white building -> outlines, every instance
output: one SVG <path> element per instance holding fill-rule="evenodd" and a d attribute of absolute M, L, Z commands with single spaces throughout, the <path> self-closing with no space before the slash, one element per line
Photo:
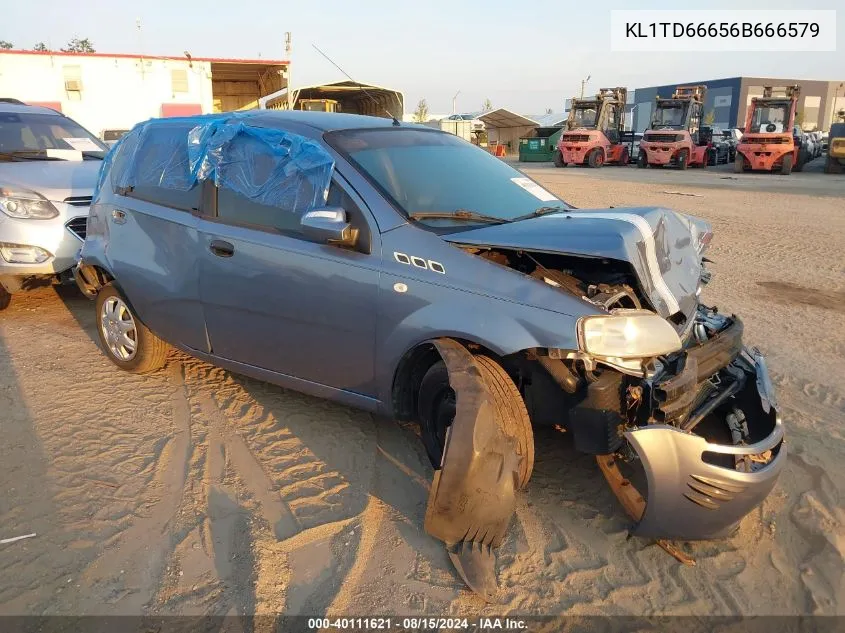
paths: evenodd
<path fill-rule="evenodd" d="M 226 111 L 256 107 L 258 99 L 287 87 L 289 61 L 257 59 L 253 60 L 182 57 L 159 57 L 119 54 L 44 52 L 9 50 L 0 50 L 0 97 L 15 98 L 27 103 L 47 106 L 63 112 L 98 136 L 105 129 L 127 129 L 139 122 L 153 117 L 186 115 Z"/>

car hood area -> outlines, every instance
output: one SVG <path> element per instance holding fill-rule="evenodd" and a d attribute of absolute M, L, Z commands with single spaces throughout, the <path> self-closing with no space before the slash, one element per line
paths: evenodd
<path fill-rule="evenodd" d="M 442 236 L 446 241 L 456 244 L 560 254 L 621 261 L 630 264 L 644 293 L 657 313 L 666 319 L 679 312 L 690 316 L 698 304 L 697 294 L 702 273 L 702 254 L 712 235 L 709 223 L 666 208 L 656 207 L 638 207 L 619 209 L 575 209 L 515 222 L 488 226 Z"/>
<path fill-rule="evenodd" d="M 102 161 L 98 160 L 70 161 L 50 160 L 32 161 L 0 164 L 0 185 L 11 185 L 37 192 L 49 200 L 60 202 L 70 197 L 92 196 Z"/>

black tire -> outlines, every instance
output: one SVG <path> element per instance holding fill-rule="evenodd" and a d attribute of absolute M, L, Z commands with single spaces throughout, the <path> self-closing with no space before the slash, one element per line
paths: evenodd
<path fill-rule="evenodd" d="M 622 149 L 620 159 L 617 164 L 623 166 L 627 166 L 630 161 L 628 148 L 626 147 Z"/>
<path fill-rule="evenodd" d="M 12 297 L 10 293 L 0 284 L 0 311 L 2 311 L 9 307 Z"/>
<path fill-rule="evenodd" d="M 743 173 L 745 170 L 745 160 L 743 154 L 737 153 L 735 158 L 734 167 L 734 173 Z"/>
<path fill-rule="evenodd" d="M 682 170 L 687 170 L 689 163 L 689 150 L 685 149 L 680 149 L 676 157 L 676 165 L 677 169 Z"/>
<path fill-rule="evenodd" d="M 527 484 L 533 471 L 534 459 L 534 442 L 530 419 L 522 397 L 513 381 L 497 362 L 486 356 L 479 355 L 474 357 L 494 405 L 496 420 L 505 434 L 516 439 L 518 452 L 523 458 L 520 465 L 518 487 L 522 490 Z M 454 393 L 449 385 L 448 371 L 443 361 L 439 361 L 430 367 L 422 379 L 418 395 L 418 419 L 425 448 L 433 467 L 440 468 L 445 442 L 446 430 L 451 422 L 449 418 L 449 398 L 451 398 L 451 416 L 454 417 Z"/>
<path fill-rule="evenodd" d="M 594 148 L 589 154 L 587 159 L 587 163 L 590 168 L 600 168 L 604 163 L 604 151 L 600 148 Z"/>
<path fill-rule="evenodd" d="M 554 159 L 553 159 L 555 167 L 562 168 L 566 167 L 567 163 L 563 161 L 562 157 L 562 153 L 558 150 L 554 154 Z"/>
<path fill-rule="evenodd" d="M 637 163 L 637 168 L 648 168 L 648 163 L 647 156 L 644 150 L 640 149 L 638 154 Z"/>
<path fill-rule="evenodd" d="M 828 174 L 838 174 L 842 172 L 842 165 L 838 161 L 838 160 L 830 156 L 826 158 L 824 171 Z"/>
<path fill-rule="evenodd" d="M 783 157 L 780 173 L 783 175 L 790 175 L 792 171 L 793 167 L 793 158 L 792 154 L 788 154 Z"/>
<path fill-rule="evenodd" d="M 718 158 L 719 156 L 718 151 L 711 149 L 712 150 L 707 150 L 706 159 L 702 166 L 705 167 L 709 165 L 716 166 L 718 165 Z"/>
<path fill-rule="evenodd" d="M 159 369 L 165 365 L 167 353 L 169 346 L 144 326 L 132 310 L 131 306 L 113 283 L 109 283 L 99 291 L 96 301 L 96 323 L 98 336 L 103 352 L 115 365 L 128 372 L 141 374 L 151 372 Z M 135 342 L 134 354 L 125 359 L 118 356 L 111 348 L 107 341 L 103 313 L 103 307 L 110 298 L 117 298 L 124 311 L 122 316 L 129 315 L 134 323 L 134 338 L 128 333 L 129 338 Z"/>

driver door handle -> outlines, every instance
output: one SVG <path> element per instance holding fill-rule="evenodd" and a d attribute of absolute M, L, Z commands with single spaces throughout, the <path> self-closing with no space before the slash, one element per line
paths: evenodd
<path fill-rule="evenodd" d="M 224 240 L 213 240 L 210 244 L 210 249 L 213 254 L 219 257 L 232 257 L 234 254 L 234 245 Z"/>

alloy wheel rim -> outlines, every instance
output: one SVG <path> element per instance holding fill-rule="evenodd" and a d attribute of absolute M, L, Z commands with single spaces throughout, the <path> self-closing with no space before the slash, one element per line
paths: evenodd
<path fill-rule="evenodd" d="M 138 335 L 135 320 L 128 307 L 120 297 L 108 297 L 103 304 L 100 316 L 100 327 L 102 335 L 107 347 L 112 355 L 119 360 L 124 362 L 132 360 L 136 356 Z"/>

